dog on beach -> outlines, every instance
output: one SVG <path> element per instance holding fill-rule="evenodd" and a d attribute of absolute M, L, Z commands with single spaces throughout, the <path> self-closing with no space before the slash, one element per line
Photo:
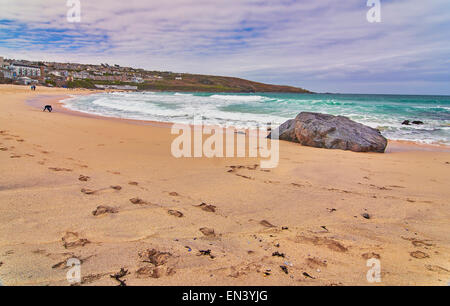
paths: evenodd
<path fill-rule="evenodd" d="M 44 110 L 43 108 L 44 113 L 47 109 L 49 112 L 52 112 L 52 106 L 50 105 L 45 105 Z"/>

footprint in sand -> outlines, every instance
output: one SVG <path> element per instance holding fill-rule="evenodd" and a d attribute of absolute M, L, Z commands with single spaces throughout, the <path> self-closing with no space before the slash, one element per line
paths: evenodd
<path fill-rule="evenodd" d="M 428 243 L 425 241 L 417 240 L 413 240 L 415 241 L 411 241 L 414 246 L 419 247 L 430 247 L 434 245 L 430 243 Z"/>
<path fill-rule="evenodd" d="M 428 240 L 421 240 L 416 238 L 412 238 L 402 237 L 404 236 L 400 237 L 403 239 L 411 242 L 413 246 L 418 247 L 426 247 L 424 248 L 435 246 Z"/>
<path fill-rule="evenodd" d="M 50 167 L 47 169 L 57 172 L 70 172 L 74 170 L 66 168 L 54 167 Z"/>
<path fill-rule="evenodd" d="M 109 189 L 113 189 L 118 191 L 122 189 L 122 187 L 120 186 L 111 186 L 108 188 L 103 188 L 95 190 L 88 189 L 86 188 L 82 188 L 81 191 L 82 193 L 90 195 L 95 194 L 101 191 L 104 191 Z"/>
<path fill-rule="evenodd" d="M 113 214 L 118 213 L 118 209 L 113 207 L 101 205 L 99 206 L 91 213 L 95 216 L 97 216 L 105 214 Z"/>
<path fill-rule="evenodd" d="M 311 268 L 316 269 L 320 267 L 327 267 L 327 263 L 326 260 L 321 260 L 317 258 L 313 257 L 314 258 L 307 258 L 306 261 L 307 265 Z"/>
<path fill-rule="evenodd" d="M 131 181 L 127 183 L 130 185 L 136 186 L 140 183 L 134 181 Z"/>
<path fill-rule="evenodd" d="M 295 242 L 300 243 L 309 243 L 317 246 L 321 246 L 323 245 L 334 251 L 341 252 L 347 252 L 348 250 L 349 249 L 340 243 L 332 239 L 324 237 L 319 237 L 315 236 L 311 237 L 302 236 L 298 236 L 295 238 Z"/>
<path fill-rule="evenodd" d="M 89 176 L 81 175 L 80 175 L 78 179 L 79 181 L 83 181 L 85 182 L 90 180 L 90 177 Z"/>
<path fill-rule="evenodd" d="M 378 254 L 373 252 L 367 252 L 369 253 L 365 253 L 361 255 L 362 258 L 367 260 L 372 258 L 379 259 L 382 257 Z"/>
<path fill-rule="evenodd" d="M 63 245 L 66 249 L 78 247 L 82 247 L 91 242 L 88 239 L 84 238 L 80 238 L 78 233 L 74 232 L 66 232 L 64 236 L 62 237 Z"/>
<path fill-rule="evenodd" d="M 196 206 L 196 207 L 200 207 L 203 210 L 209 212 L 216 212 L 216 206 L 207 204 L 202 202 L 201 204 Z"/>
<path fill-rule="evenodd" d="M 0 151 L 6 151 L 9 149 L 5 147 L 0 147 Z"/>
<path fill-rule="evenodd" d="M 296 183 L 291 183 L 292 186 L 297 187 L 306 187 L 304 185 Z"/>
<path fill-rule="evenodd" d="M 260 224 L 264 226 L 265 227 L 271 228 L 276 227 L 268 221 L 267 220 L 263 220 L 259 222 L 261 223 Z"/>
<path fill-rule="evenodd" d="M 11 155 L 10 158 L 20 158 L 23 156 L 19 155 L 13 154 L 15 155 Z"/>
<path fill-rule="evenodd" d="M 172 268 L 168 267 L 166 268 L 166 272 L 164 272 L 164 268 L 160 267 L 146 266 L 139 268 L 136 272 L 136 276 L 141 279 L 144 278 L 160 278 L 165 274 L 169 276 L 174 274 L 175 270 Z"/>
<path fill-rule="evenodd" d="M 82 188 L 81 191 L 82 193 L 90 195 L 95 194 L 97 191 L 85 188 Z"/>
<path fill-rule="evenodd" d="M 181 196 L 176 192 L 170 192 L 169 195 L 172 196 Z"/>
<path fill-rule="evenodd" d="M 173 255 L 169 252 L 162 252 L 158 250 L 154 249 L 148 249 L 138 253 L 138 256 L 141 258 L 142 262 L 145 262 L 153 264 L 155 266 L 160 266 L 166 264 L 168 261 L 172 256 Z"/>
<path fill-rule="evenodd" d="M 252 177 L 236 173 L 238 169 L 255 170 L 258 168 L 258 164 L 254 164 L 256 165 L 249 166 L 237 165 L 238 166 L 232 165 L 234 166 L 229 166 L 227 167 L 231 169 L 226 172 L 230 173 L 234 173 L 237 176 L 247 179 L 251 180 L 255 180 Z"/>
<path fill-rule="evenodd" d="M 203 233 L 202 234 L 206 236 L 207 237 L 215 237 L 216 235 L 214 229 L 205 227 L 201 228 L 198 230 Z"/>
<path fill-rule="evenodd" d="M 427 254 L 421 251 L 412 251 L 414 252 L 410 252 L 410 256 L 414 258 L 419 259 L 429 258 L 430 256 Z"/>
<path fill-rule="evenodd" d="M 130 202 L 133 204 L 144 205 L 148 204 L 147 202 L 137 197 L 135 198 L 130 199 Z"/>
<path fill-rule="evenodd" d="M 168 214 L 172 215 L 179 218 L 183 217 L 183 213 L 179 212 L 181 211 L 173 210 L 168 210 Z"/>
<path fill-rule="evenodd" d="M 233 170 L 242 169 L 252 170 L 256 170 L 258 168 L 258 164 L 255 164 L 251 166 L 237 165 L 236 167 L 235 165 L 229 166 L 227 166 Z"/>

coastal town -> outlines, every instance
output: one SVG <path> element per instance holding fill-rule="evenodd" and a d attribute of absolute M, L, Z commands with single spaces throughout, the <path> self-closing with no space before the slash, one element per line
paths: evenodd
<path fill-rule="evenodd" d="M 103 89 L 108 88 L 137 90 L 139 84 L 170 78 L 174 80 L 183 80 L 180 75 L 169 72 L 157 73 L 116 65 L 103 64 L 99 65 L 91 65 L 68 63 L 61 63 L 37 61 L 6 59 L 0 56 L 0 83 L 13 83 L 25 85 L 38 84 L 53 87 L 62 87 L 73 88 L 78 87 Z"/>
<path fill-rule="evenodd" d="M 103 89 L 139 90 L 186 91 L 229 92 L 280 92 L 309 93 L 309 91 L 301 88 L 260 83 L 233 77 L 216 76 L 184 73 L 177 73 L 169 71 L 151 71 L 139 68 L 123 67 L 119 65 L 103 63 L 98 65 L 92 64 L 66 63 L 9 59 L 0 56 L 0 83 L 8 84 L 37 85 L 52 87 L 73 88 Z"/>

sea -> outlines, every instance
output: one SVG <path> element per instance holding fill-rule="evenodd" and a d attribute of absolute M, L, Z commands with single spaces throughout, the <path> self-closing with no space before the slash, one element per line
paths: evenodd
<path fill-rule="evenodd" d="M 274 127 L 294 117 L 301 112 L 317 112 L 348 117 L 353 120 L 380 130 L 386 138 L 394 140 L 403 140 L 429 144 L 450 145 L 450 96 L 383 95 L 361 94 L 304 94 L 282 93 L 254 93 L 250 94 L 230 93 L 195 93 L 173 92 L 106 92 L 82 96 L 74 96 L 63 101 L 66 108 L 86 113 L 109 117 L 151 121 L 193 124 L 195 118 L 201 118 L 203 124 L 249 128 L 261 126 L 265 126 L 269 123 Z M 423 121 L 423 125 L 402 125 L 403 120 L 416 120 Z"/>

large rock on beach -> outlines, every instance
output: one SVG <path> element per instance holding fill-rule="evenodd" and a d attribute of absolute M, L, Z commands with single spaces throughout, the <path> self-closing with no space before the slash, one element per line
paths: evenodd
<path fill-rule="evenodd" d="M 294 119 L 290 119 L 271 132 L 279 132 L 279 139 L 299 143 L 303 145 L 322 148 L 349 150 L 357 152 L 375 152 L 384 153 L 387 143 L 387 139 L 381 135 L 380 131 L 365 125 L 355 122 L 344 116 L 335 116 L 326 114 L 306 112 L 302 112 Z"/>

